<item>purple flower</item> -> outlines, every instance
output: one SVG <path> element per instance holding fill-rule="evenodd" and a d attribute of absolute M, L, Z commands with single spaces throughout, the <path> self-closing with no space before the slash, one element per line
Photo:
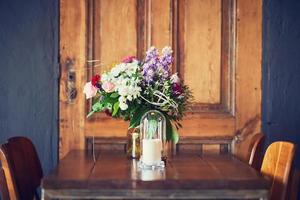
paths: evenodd
<path fill-rule="evenodd" d="M 172 64 L 172 54 L 173 50 L 172 52 L 171 47 L 164 47 L 162 50 L 162 56 L 160 58 L 160 62 L 165 69 L 168 70 L 170 65 Z"/>
<path fill-rule="evenodd" d="M 146 53 L 146 55 L 143 67 L 142 66 L 143 72 L 144 82 L 148 84 L 150 84 L 155 81 L 163 82 L 167 80 L 170 76 L 170 68 L 169 68 L 172 63 L 172 51 L 170 47 L 167 47 L 163 48 L 161 57 L 159 57 L 158 51 L 155 47 L 151 47 Z"/>
<path fill-rule="evenodd" d="M 149 61 L 154 59 L 155 61 L 158 57 L 158 51 L 155 47 L 151 46 L 153 47 L 150 47 L 146 53 L 146 55 L 145 62 L 149 62 Z"/>
<path fill-rule="evenodd" d="M 153 69 L 149 68 L 148 69 L 143 71 L 144 73 L 143 72 L 144 79 L 146 82 L 146 83 L 150 84 L 149 83 L 153 82 L 155 73 Z"/>
<path fill-rule="evenodd" d="M 167 78 L 168 80 L 168 78 L 170 74 L 170 70 L 165 68 L 164 66 L 160 64 L 157 69 L 158 74 L 161 79 L 161 81 L 165 81 Z"/>

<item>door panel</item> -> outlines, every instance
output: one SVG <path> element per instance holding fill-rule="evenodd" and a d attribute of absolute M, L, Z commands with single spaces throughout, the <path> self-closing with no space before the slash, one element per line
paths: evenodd
<path fill-rule="evenodd" d="M 101 61 L 101 66 L 96 69 L 100 69 L 98 73 L 106 71 L 111 67 L 113 63 L 118 63 L 120 59 L 128 55 L 137 55 L 137 10 L 136 8 L 137 0 L 96 0 L 95 3 L 94 12 L 98 13 L 94 19 L 94 25 L 95 27 L 93 37 L 94 40 L 92 44 L 93 45 L 94 53 L 93 57 Z"/>
<path fill-rule="evenodd" d="M 260 85 L 261 15 L 261 1 L 239 0 L 84 0 L 61 0 L 60 7 L 61 11 L 60 26 L 61 41 L 60 46 L 61 61 L 60 100 L 60 158 L 73 148 L 84 148 L 84 140 L 85 136 L 110 137 L 126 137 L 128 123 L 121 120 L 113 119 L 102 113 L 98 113 L 86 120 L 86 115 L 91 108 L 91 101 L 86 101 L 82 93 L 83 86 L 94 74 L 103 72 L 108 70 L 125 56 L 130 55 L 135 55 L 139 58 L 143 58 L 146 50 L 151 46 L 155 46 L 160 49 L 165 46 L 170 45 L 174 51 L 174 63 L 171 70 L 180 75 L 193 91 L 194 97 L 192 108 L 187 114 L 182 123 L 183 127 L 180 131 L 180 136 L 195 137 L 202 138 L 233 137 L 241 127 L 247 124 L 247 120 L 260 115 Z M 68 98 L 72 84 L 78 93 L 73 99 Z M 256 38 L 245 37 L 250 40 L 242 39 L 247 35 L 247 31 L 253 31 Z M 248 72 L 246 62 L 251 61 L 253 73 Z M 252 95 L 249 101 L 242 95 L 247 95 L 243 90 Z M 254 48 L 251 53 L 246 49 L 249 43 Z M 86 62 L 89 60 L 100 60 L 96 63 Z M 76 80 L 70 80 L 70 74 L 75 76 Z M 254 55 L 249 57 L 249 53 Z"/>
<path fill-rule="evenodd" d="M 181 75 L 184 79 L 186 84 L 188 84 L 194 93 L 194 101 L 198 103 L 216 104 L 220 103 L 221 83 L 220 79 L 221 73 L 221 39 L 222 41 L 221 32 L 222 19 L 221 10 L 221 0 L 188 0 L 181 3 L 183 4 L 179 9 L 179 15 L 183 15 L 180 22 L 181 31 L 180 40 L 182 40 L 183 47 L 180 49 L 180 53 L 184 54 L 180 63 L 184 69 Z"/>

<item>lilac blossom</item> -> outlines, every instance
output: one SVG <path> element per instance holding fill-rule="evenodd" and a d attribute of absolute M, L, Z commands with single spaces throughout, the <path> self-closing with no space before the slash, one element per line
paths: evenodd
<path fill-rule="evenodd" d="M 164 47 L 162 50 L 162 56 L 160 58 L 160 62 L 162 66 L 163 66 L 165 70 L 169 70 L 169 67 L 172 63 L 172 52 L 173 52 L 171 48 L 169 47 Z"/>
<path fill-rule="evenodd" d="M 172 63 L 172 51 L 170 47 L 166 47 L 162 49 L 162 54 L 159 58 L 158 50 L 154 47 L 151 47 L 146 53 L 145 61 L 143 67 L 143 75 L 145 83 L 150 84 L 156 81 L 163 82 L 168 79 L 170 75 L 170 71 L 169 67 Z"/>
<path fill-rule="evenodd" d="M 157 60 L 158 58 L 158 50 L 154 47 L 153 46 L 149 48 L 146 53 L 145 62 L 149 62 L 149 61 L 154 59 Z"/>

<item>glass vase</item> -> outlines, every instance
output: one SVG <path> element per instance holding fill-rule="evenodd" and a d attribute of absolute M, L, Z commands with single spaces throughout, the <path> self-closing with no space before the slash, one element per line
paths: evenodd
<path fill-rule="evenodd" d="M 156 110 L 150 110 L 143 115 L 141 119 L 140 126 L 140 141 L 141 155 L 139 164 L 140 168 L 148 169 L 163 168 L 165 167 L 164 161 L 161 159 L 165 156 L 166 136 L 166 120 L 163 114 Z"/>

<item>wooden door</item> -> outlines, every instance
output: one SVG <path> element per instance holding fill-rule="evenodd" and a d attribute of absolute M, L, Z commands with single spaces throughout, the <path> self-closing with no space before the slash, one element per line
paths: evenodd
<path fill-rule="evenodd" d="M 93 74 L 102 72 L 111 68 L 112 64 L 120 61 L 123 56 L 132 55 L 142 58 L 147 48 L 151 46 L 155 46 L 160 49 L 165 46 L 172 46 L 175 60 L 172 68 L 173 72 L 178 72 L 180 76 L 193 91 L 194 101 L 192 108 L 187 114 L 183 121 L 183 127 L 179 132 L 183 141 L 190 137 L 211 140 L 223 138 L 232 138 L 238 133 L 250 126 L 258 132 L 260 128 L 260 120 L 253 120 L 261 117 L 261 14 L 262 4 L 261 0 L 139 0 L 60 0 L 60 56 L 61 68 L 60 91 L 60 157 L 64 156 L 70 149 L 84 148 L 85 136 L 112 137 L 126 137 L 128 124 L 120 120 L 112 119 L 101 113 L 97 113 L 90 119 L 85 119 L 92 103 L 87 101 L 82 92 L 84 84 L 88 81 Z M 95 59 L 100 60 L 102 65 L 94 66 L 86 61 Z"/>

